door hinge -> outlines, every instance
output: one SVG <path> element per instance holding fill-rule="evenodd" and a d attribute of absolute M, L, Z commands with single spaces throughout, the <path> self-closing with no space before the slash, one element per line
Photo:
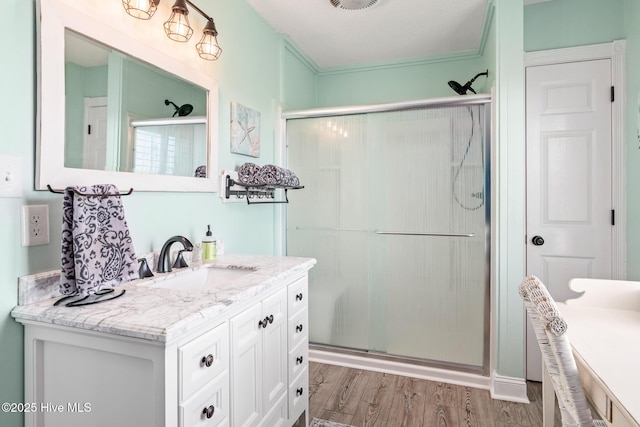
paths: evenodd
<path fill-rule="evenodd" d="M 614 226 L 615 226 L 615 211 L 613 208 L 611 211 L 611 225 Z"/>
<path fill-rule="evenodd" d="M 615 100 L 615 87 L 613 86 L 612 85 L 610 89 L 611 93 L 610 91 L 611 102 L 613 103 Z"/>
<path fill-rule="evenodd" d="M 87 126 L 88 130 L 88 135 L 92 134 L 91 133 L 91 125 L 89 125 Z"/>

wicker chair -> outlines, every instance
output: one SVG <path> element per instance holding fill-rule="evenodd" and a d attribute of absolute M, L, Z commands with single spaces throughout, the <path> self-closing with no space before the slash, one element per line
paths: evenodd
<path fill-rule="evenodd" d="M 534 329 L 546 368 L 551 378 L 561 414 L 563 427 L 579 427 L 608 426 L 603 420 L 593 420 L 591 412 L 578 376 L 577 368 L 566 332 L 567 324 L 561 316 L 554 301 L 543 283 L 536 276 L 528 276 L 519 287 L 519 293 L 523 299 Z"/>

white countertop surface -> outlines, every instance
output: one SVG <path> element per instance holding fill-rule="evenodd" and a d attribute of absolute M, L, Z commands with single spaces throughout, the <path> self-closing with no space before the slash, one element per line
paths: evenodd
<path fill-rule="evenodd" d="M 569 326 L 567 331 L 573 348 L 632 416 L 638 421 L 640 420 L 640 397 L 637 386 L 640 382 L 640 312 L 636 311 L 593 307 L 584 307 L 558 304 L 558 308 Z"/>
<path fill-rule="evenodd" d="M 127 290 L 123 296 L 113 300 L 91 305 L 74 307 L 52 306 L 61 296 L 23 305 L 16 306 L 10 314 L 19 321 L 34 321 L 163 342 L 173 341 L 194 328 L 204 325 L 235 305 L 251 298 L 287 279 L 302 275 L 315 265 L 316 260 L 309 258 L 243 255 L 230 255 L 225 254 L 217 257 L 213 264 L 217 267 L 225 268 L 230 266 L 257 268 L 252 272 L 211 290 L 188 291 L 140 286 L 140 279 L 116 287 L 114 291 Z M 154 277 L 146 280 L 161 280 L 199 267 L 201 263 L 193 263 L 193 266 L 163 274 L 155 273 Z"/>

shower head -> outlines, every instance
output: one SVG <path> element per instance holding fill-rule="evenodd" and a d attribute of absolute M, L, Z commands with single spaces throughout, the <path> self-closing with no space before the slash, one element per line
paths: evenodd
<path fill-rule="evenodd" d="M 179 107 L 174 103 L 166 99 L 165 100 L 164 102 L 166 106 L 170 105 L 170 104 L 174 106 L 175 110 L 175 111 L 172 117 L 175 117 L 176 115 L 181 116 L 185 116 L 189 115 L 192 111 L 194 107 L 190 104 L 185 104 Z"/>
<path fill-rule="evenodd" d="M 457 93 L 461 95 L 466 95 L 468 91 L 470 91 L 475 94 L 476 93 L 472 86 L 473 82 L 480 76 L 488 76 L 488 70 L 484 72 L 479 73 L 470 80 L 463 85 L 457 82 L 452 80 L 448 82 L 449 87 Z"/>

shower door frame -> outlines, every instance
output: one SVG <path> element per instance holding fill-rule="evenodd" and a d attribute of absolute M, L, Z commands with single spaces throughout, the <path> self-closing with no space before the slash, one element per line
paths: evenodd
<path fill-rule="evenodd" d="M 281 131 L 283 144 L 281 151 L 283 164 L 288 165 L 287 150 L 288 144 L 287 139 L 286 124 L 287 120 L 294 119 L 314 118 L 361 114 L 387 112 L 420 108 L 453 107 L 487 104 L 484 114 L 484 127 L 483 131 L 485 166 L 484 174 L 485 250 L 484 289 L 484 329 L 482 366 L 478 367 L 447 362 L 392 355 L 369 350 L 361 350 L 321 344 L 310 343 L 311 349 L 326 350 L 332 352 L 402 363 L 402 362 L 439 369 L 450 369 L 456 371 L 473 374 L 478 374 L 486 377 L 490 375 L 491 339 L 491 244 L 491 221 L 492 193 L 491 180 L 492 154 L 491 150 L 492 142 L 492 96 L 487 94 L 425 99 L 400 102 L 332 107 L 285 111 L 281 112 L 282 126 Z M 283 254 L 287 254 L 287 217 L 286 208 L 280 212 L 281 226 L 281 245 Z"/>

